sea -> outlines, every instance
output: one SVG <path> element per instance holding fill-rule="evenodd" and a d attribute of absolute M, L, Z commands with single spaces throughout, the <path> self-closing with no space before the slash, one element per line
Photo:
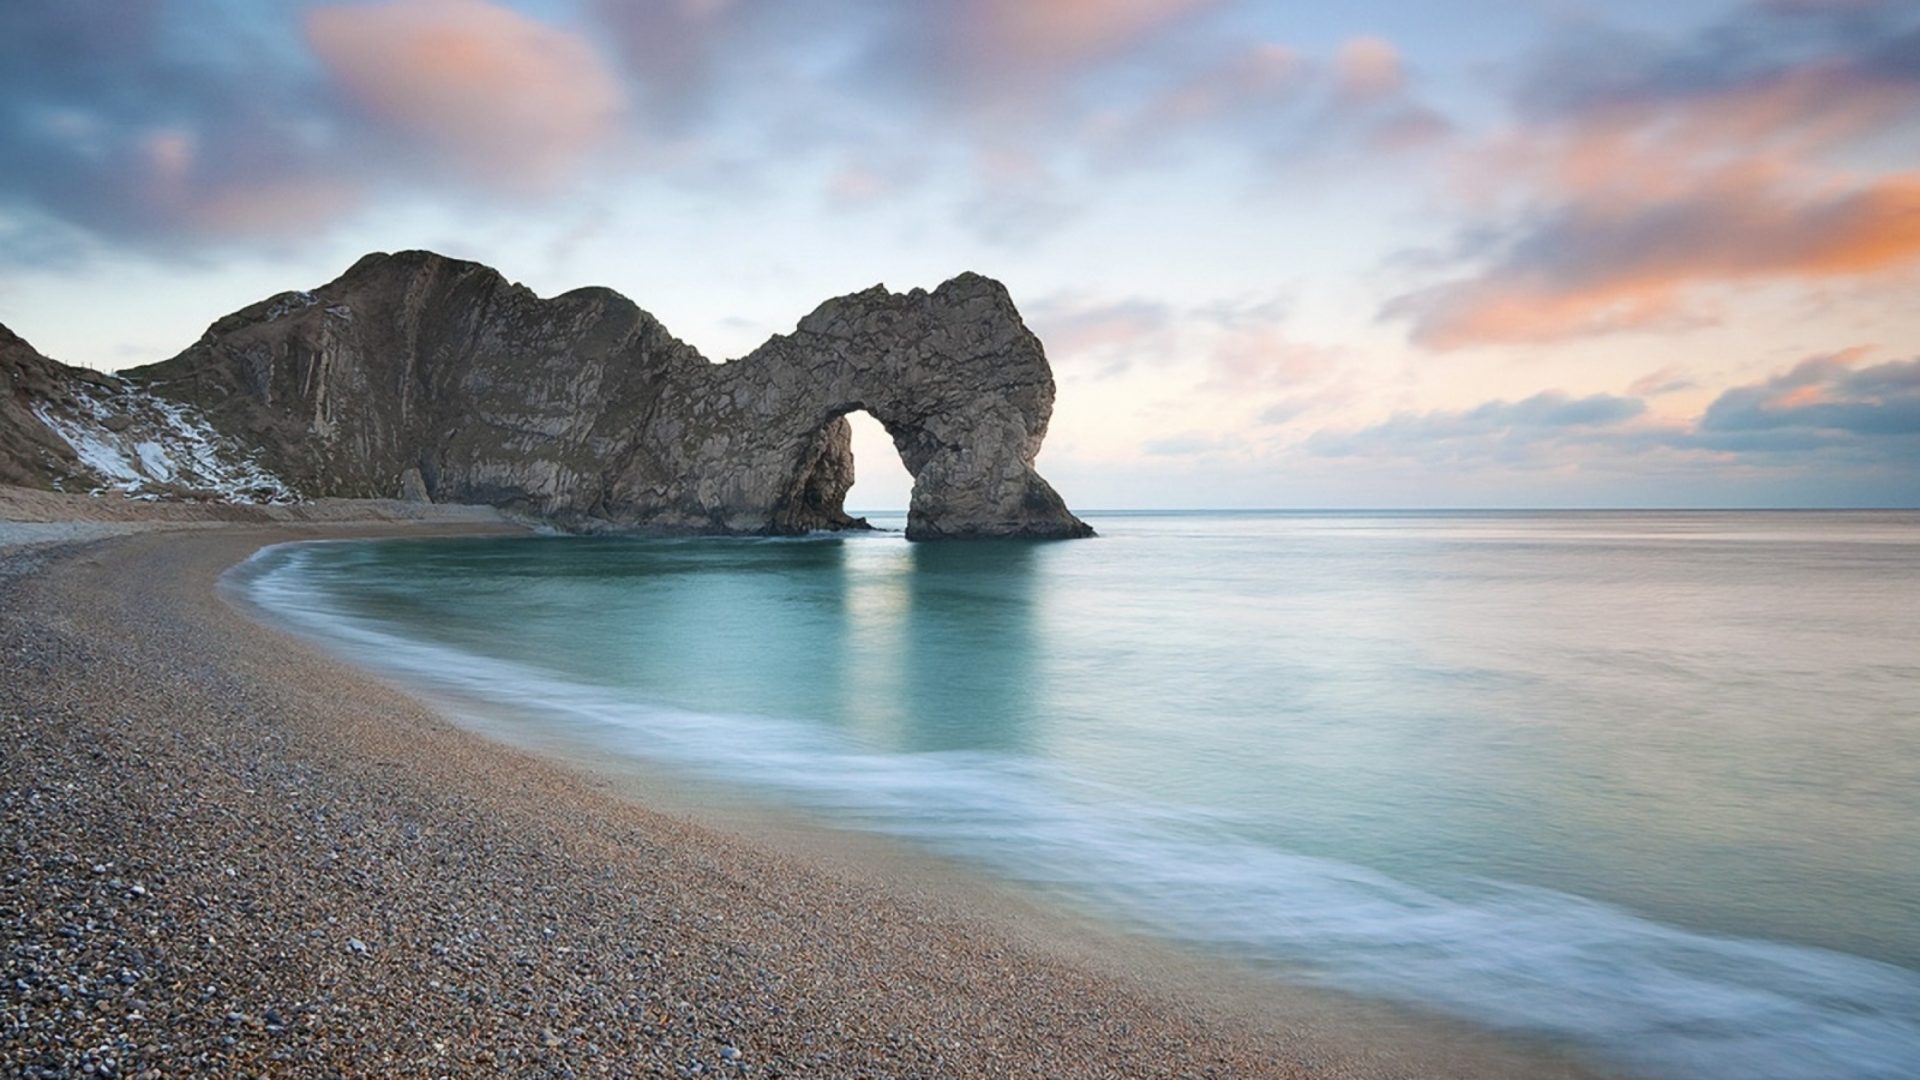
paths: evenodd
<path fill-rule="evenodd" d="M 525 537 L 300 543 L 269 548 L 233 573 L 232 584 L 277 619 L 422 694 L 606 759 L 661 768 L 713 792 L 891 842 L 1279 986 L 1323 987 L 1538 1041 L 1629 1076 L 1829 1080 L 1920 1077 L 1920 512 L 1111 512 L 1085 515 L 1100 534 L 1089 541 L 908 543 L 898 531 L 783 538 Z"/>

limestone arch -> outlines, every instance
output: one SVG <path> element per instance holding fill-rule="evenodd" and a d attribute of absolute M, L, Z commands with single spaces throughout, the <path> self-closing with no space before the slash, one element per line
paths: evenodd
<path fill-rule="evenodd" d="M 634 476 L 670 496 L 682 492 L 687 519 L 708 521 L 715 531 L 791 534 L 819 529 L 859 527 L 843 506 L 854 475 L 848 413 L 864 410 L 885 428 L 913 482 L 906 531 L 909 539 L 1008 537 L 1065 538 L 1092 535 L 1033 467 L 1051 416 L 1055 388 L 1043 347 L 1020 319 L 1003 285 L 965 273 L 930 292 L 891 293 L 880 287 L 829 301 L 745 357 L 719 365 L 696 364 L 675 371 L 685 391 L 669 390 L 688 405 L 662 414 L 649 444 L 665 443 L 656 476 Z M 703 478 L 688 485 L 679 476 Z"/>

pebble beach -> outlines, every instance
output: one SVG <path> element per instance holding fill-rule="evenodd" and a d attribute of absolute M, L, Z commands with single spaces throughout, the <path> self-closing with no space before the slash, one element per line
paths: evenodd
<path fill-rule="evenodd" d="M 217 576 L 263 545 L 292 539 L 511 530 L 499 520 L 227 522 L 98 538 L 99 528 L 19 530 L 0 556 L 0 826 L 8 857 L 0 884 L 0 1069 L 8 1076 L 1240 1076 L 1582 1076 L 1576 1068 L 1484 1040 L 1415 1042 L 1186 994 L 1123 962 L 1098 963 L 1097 949 L 1056 947 L 938 889 L 846 869 L 666 811 L 594 777 L 460 730 L 411 697 L 247 616 L 218 594 Z"/>

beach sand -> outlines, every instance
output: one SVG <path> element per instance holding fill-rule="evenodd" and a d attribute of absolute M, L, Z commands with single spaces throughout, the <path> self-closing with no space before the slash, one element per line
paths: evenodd
<path fill-rule="evenodd" d="M 308 521 L 173 522 L 105 540 L 48 533 L 0 557 L 0 830 L 9 856 L 1 884 L 0 1069 L 5 1075 L 420 1076 L 1063 1076 L 1570 1077 L 1591 1075 L 1541 1053 L 1367 1007 L 1331 1008 L 1205 976 L 1207 964 L 1065 927 L 911 868 L 790 839 L 804 828 L 726 830 L 648 799 L 644 779 L 617 780 L 502 745 L 454 726 L 415 699 L 238 610 L 218 594 L 217 576 L 264 544 L 302 538 L 496 531 L 514 527 L 481 513 L 450 520 L 402 508 L 362 516 L 343 505 Z M 363 520 L 384 512 L 419 520 Z"/>

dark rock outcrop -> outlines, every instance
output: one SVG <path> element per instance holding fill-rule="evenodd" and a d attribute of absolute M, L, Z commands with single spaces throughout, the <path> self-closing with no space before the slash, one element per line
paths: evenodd
<path fill-rule="evenodd" d="M 1032 467 L 1051 414 L 1054 385 L 1040 342 L 1025 327 L 1004 287 L 980 275 L 964 274 L 933 290 L 894 294 L 879 287 L 828 302 L 745 358 L 712 365 L 622 295 L 586 288 L 545 300 L 486 267 L 424 252 L 367 255 L 337 280 L 311 292 L 283 293 L 220 320 L 195 345 L 169 361 L 124 373 L 130 391 L 178 406 L 248 452 L 261 469 L 306 496 L 397 497 L 495 505 L 575 528 L 735 533 L 788 533 L 860 526 L 842 507 L 854 477 L 847 413 L 862 408 L 885 425 L 915 481 L 907 534 L 915 539 L 987 536 L 1069 537 L 1091 534 Z"/>

